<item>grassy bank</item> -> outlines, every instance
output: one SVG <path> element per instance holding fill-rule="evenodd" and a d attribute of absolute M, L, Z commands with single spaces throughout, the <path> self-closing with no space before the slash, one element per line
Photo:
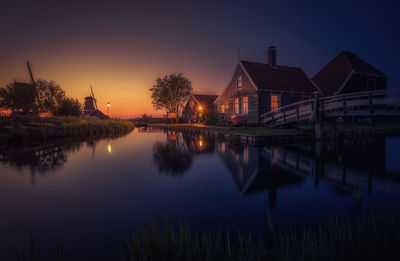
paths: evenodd
<path fill-rule="evenodd" d="M 84 120 L 79 118 L 69 117 L 52 117 L 50 118 L 42 118 L 38 119 L 28 118 L 21 118 L 17 119 L 7 118 L 2 118 L 0 121 L 0 125 L 1 131 L 0 140 L 5 141 L 24 141 L 46 139 L 77 136 L 84 137 L 94 137 L 116 135 L 126 133 L 130 131 L 134 128 L 134 124 L 132 122 L 124 120 L 115 120 L 111 119 L 107 120 L 100 120 L 94 119 Z"/>
<path fill-rule="evenodd" d="M 196 260 L 201 261 L 210 260 L 214 261 L 229 260 L 246 260 L 250 261 L 257 260 L 295 261 L 302 260 L 306 261 L 321 260 L 327 261 L 346 260 L 400 260 L 400 221 L 397 212 L 382 211 L 374 213 L 355 220 L 351 219 L 337 219 L 323 226 L 317 227 L 305 227 L 294 232 L 288 232 L 276 233 L 269 217 L 270 230 L 265 233 L 260 233 L 235 234 L 227 232 L 221 233 L 193 233 L 188 226 L 182 225 L 177 229 L 166 223 L 161 228 L 154 223 L 129 237 L 125 237 L 125 244 L 121 246 L 120 251 L 114 260 Z M 16 251 L 17 260 L 39 260 L 40 252 L 35 246 L 32 237 L 27 251 Z M 64 260 L 63 255 L 69 250 L 57 246 L 54 252 L 55 260 Z"/>
<path fill-rule="evenodd" d="M 398 215 L 394 213 L 384 212 L 383 213 L 366 216 L 356 221 L 352 221 L 344 219 L 337 219 L 327 225 L 317 229 L 304 227 L 300 232 L 275 233 L 274 228 L 270 224 L 270 233 L 273 239 L 266 239 L 262 234 L 250 233 L 244 235 L 238 234 L 234 236 L 229 234 L 229 232 L 216 234 L 193 234 L 187 226 L 183 226 L 176 232 L 167 225 L 161 231 L 155 224 L 150 228 L 134 234 L 131 238 L 126 238 L 126 250 L 122 250 L 120 260 L 255 260 L 373 260 L 398 260 L 400 256 L 400 225 Z"/>

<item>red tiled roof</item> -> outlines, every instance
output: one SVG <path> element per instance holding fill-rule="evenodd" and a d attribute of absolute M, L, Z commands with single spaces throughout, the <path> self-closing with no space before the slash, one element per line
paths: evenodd
<path fill-rule="evenodd" d="M 218 96 L 217 95 L 213 95 L 197 94 L 193 94 L 193 96 L 201 105 L 206 106 L 212 106 L 214 101 L 215 101 Z"/>
<path fill-rule="evenodd" d="M 272 66 L 268 64 L 254 62 L 244 61 L 240 61 L 243 66 L 246 70 L 251 78 L 258 89 L 267 90 L 273 90 L 291 92 L 308 92 L 306 93 L 317 91 L 317 89 L 308 77 L 302 70 L 301 68 L 285 66 L 275 65 L 277 66 Z"/>
<path fill-rule="evenodd" d="M 352 72 L 370 74 L 382 76 L 386 76 L 384 74 L 358 57 L 352 53 L 343 51 L 332 60 L 316 74 L 312 78 L 315 84 L 326 94 L 331 94 L 338 91 L 343 84 L 347 78 Z"/>

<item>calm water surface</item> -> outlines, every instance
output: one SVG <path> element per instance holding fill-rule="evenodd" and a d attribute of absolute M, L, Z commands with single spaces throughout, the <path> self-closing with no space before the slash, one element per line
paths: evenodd
<path fill-rule="evenodd" d="M 9 260 L 14 254 L 13 249 L 27 250 L 31 232 L 44 257 L 54 256 L 57 242 L 62 245 L 66 256 L 78 260 L 108 260 L 118 255 L 118 249 L 123 243 L 123 235 L 128 234 L 149 223 L 153 217 L 161 222 L 164 217 L 176 224 L 187 219 L 195 231 L 241 231 L 246 230 L 267 231 L 267 216 L 270 215 L 277 229 L 328 222 L 338 215 L 358 215 L 370 206 L 391 206 L 400 207 L 400 138 L 379 138 L 361 142 L 350 141 L 333 144 L 316 144 L 258 147 L 242 146 L 198 136 L 189 136 L 136 128 L 132 133 L 120 139 L 70 143 L 62 142 L 58 146 L 50 145 L 45 148 L 29 147 L 0 150 L 0 260 Z"/>

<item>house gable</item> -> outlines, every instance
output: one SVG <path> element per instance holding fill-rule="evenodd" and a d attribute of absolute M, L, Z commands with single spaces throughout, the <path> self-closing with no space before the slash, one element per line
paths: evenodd
<path fill-rule="evenodd" d="M 256 86 L 248 74 L 243 66 L 240 61 L 237 64 L 232 77 L 229 83 L 215 101 L 214 104 L 218 104 L 218 103 L 222 104 L 225 101 L 233 98 L 239 96 L 245 96 L 249 94 L 255 94 L 257 90 Z M 237 79 L 239 75 L 242 75 L 242 88 L 239 90 L 237 87 Z"/>
<path fill-rule="evenodd" d="M 383 88 L 380 82 L 386 82 L 386 75 L 364 61 L 352 53 L 343 51 L 333 59 L 317 73 L 312 78 L 313 82 L 320 88 L 325 95 L 330 95 L 336 93 L 359 91 L 366 91 L 366 84 L 363 88 L 360 82 L 356 84 L 354 80 L 361 75 L 365 77 L 379 78 L 379 88 Z"/>
<path fill-rule="evenodd" d="M 239 105 L 240 115 L 242 112 L 242 107 L 243 97 L 248 97 L 248 114 L 244 115 L 245 119 L 249 122 L 258 122 L 258 97 L 257 88 L 252 80 L 249 76 L 244 67 L 238 62 L 232 77 L 229 83 L 225 88 L 221 94 L 214 103 L 214 109 L 217 120 L 230 121 L 231 117 L 234 113 L 234 99 L 239 97 Z M 239 89 L 237 85 L 238 83 L 238 76 L 241 75 L 242 79 L 242 87 Z M 224 104 L 224 113 L 222 113 L 217 109 Z"/>

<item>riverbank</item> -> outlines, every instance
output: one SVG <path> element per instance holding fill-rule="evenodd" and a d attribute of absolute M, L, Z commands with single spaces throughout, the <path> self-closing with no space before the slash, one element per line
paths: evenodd
<path fill-rule="evenodd" d="M 400 224 L 398 214 L 394 211 L 384 211 L 365 215 L 360 218 L 337 218 L 333 221 L 317 228 L 305 226 L 301 228 L 283 232 L 276 232 L 268 215 L 269 231 L 263 232 L 248 231 L 248 233 L 222 232 L 206 232 L 198 233 L 192 231 L 187 223 L 181 224 L 178 228 L 165 221 L 162 227 L 158 226 L 155 221 L 149 226 L 124 237 L 125 244 L 121 245 L 118 260 L 239 260 L 279 260 L 283 261 L 300 260 L 342 260 L 398 260 L 400 256 L 398 249 L 400 245 Z M 31 237 L 28 251 L 15 251 L 18 260 L 36 260 L 41 254 L 33 237 Z M 57 260 L 64 260 L 64 251 L 69 251 L 57 245 L 54 254 Z"/>
<path fill-rule="evenodd" d="M 287 142 L 313 140 L 315 134 L 313 125 L 306 124 L 287 127 L 278 127 L 274 128 L 268 127 L 221 127 L 198 124 L 148 124 L 149 127 L 182 132 L 186 133 L 201 134 L 206 136 L 222 138 L 226 140 L 232 140 L 239 141 L 242 143 L 252 145 L 257 145 L 273 143 L 282 143 Z M 370 124 L 352 123 L 341 123 L 337 124 L 337 133 L 335 134 L 336 138 L 361 138 L 380 135 L 400 135 L 400 122 L 383 122 L 379 123 Z M 330 125 L 326 124 L 323 129 L 325 139 L 332 139 Z"/>
<path fill-rule="evenodd" d="M 70 137 L 90 137 L 111 136 L 130 132 L 135 127 L 132 122 L 125 120 L 115 120 L 111 119 L 105 120 L 91 119 L 85 120 L 73 117 L 60 117 L 38 118 L 20 118 L 16 119 L 8 117 L 2 117 L 0 120 L 0 140 L 2 143 L 13 142 L 39 140 L 43 140 Z"/>

